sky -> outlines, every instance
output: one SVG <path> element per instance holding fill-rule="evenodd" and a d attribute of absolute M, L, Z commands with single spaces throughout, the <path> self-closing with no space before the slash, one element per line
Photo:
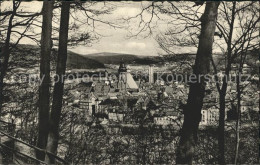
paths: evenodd
<path fill-rule="evenodd" d="M 105 52 L 122 53 L 139 55 L 150 56 L 156 56 L 160 53 L 163 53 L 155 39 L 157 33 L 163 32 L 169 28 L 169 25 L 164 21 L 158 21 L 155 17 L 152 24 L 153 28 L 153 34 L 149 36 L 146 35 L 146 33 L 142 33 L 136 37 L 128 37 L 132 35 L 130 32 L 134 33 L 138 32 L 139 19 L 133 19 L 128 23 L 122 20 L 125 18 L 134 16 L 140 13 L 141 9 L 151 2 L 144 2 L 146 1 L 138 2 L 127 2 L 122 1 L 118 2 L 107 2 L 106 6 L 107 5 L 116 6 L 114 10 L 109 14 L 101 15 L 95 18 L 106 22 L 110 22 L 117 25 L 121 26 L 121 28 L 114 28 L 110 26 L 103 23 L 95 22 L 95 28 L 93 33 L 93 28 L 86 25 L 82 26 L 82 28 L 78 31 L 85 31 L 89 32 L 93 35 L 97 33 L 100 34 L 99 39 L 94 41 L 91 45 L 79 45 L 69 49 L 80 54 L 87 54 Z M 23 11 L 41 11 L 42 6 L 42 2 L 38 1 L 38 2 L 22 2 L 22 7 Z M 197 51 L 193 48 L 187 48 L 175 48 L 180 53 Z M 102 9 L 104 4 L 103 2 L 99 2 L 91 9 Z M 20 42 L 23 44 L 34 44 L 30 39 L 24 39 Z M 151 18 L 151 14 L 145 13 L 143 15 L 143 19 L 147 21 Z M 78 19 L 82 20 L 86 19 L 82 15 L 82 13 L 76 13 L 75 17 L 80 18 Z M 70 24 L 76 21 L 70 18 Z M 4 4 L 1 9 L 5 8 Z M 7 6 L 9 2 L 5 2 Z M 168 18 L 160 16 L 164 19 Z M 11 6 L 10 2 L 9 6 Z M 73 30 L 72 33 L 73 36 Z"/>
<path fill-rule="evenodd" d="M 134 16 L 140 13 L 142 5 L 145 5 L 144 2 L 118 2 L 114 3 L 117 7 L 111 14 L 99 17 L 102 20 L 106 20 L 114 23 L 120 26 L 123 26 L 123 28 L 114 28 L 104 24 L 100 24 L 100 29 L 94 29 L 103 36 L 96 42 L 89 47 L 83 46 L 79 46 L 72 49 L 74 51 L 78 53 L 85 54 L 93 53 L 106 52 L 122 53 L 139 55 L 152 56 L 157 56 L 161 50 L 155 39 L 155 34 L 147 37 L 146 35 L 140 35 L 136 37 L 130 37 L 131 33 L 129 31 L 133 33 L 137 32 L 129 29 L 128 26 L 133 27 L 137 26 L 137 20 L 131 21 L 129 25 L 121 19 Z M 163 25 L 158 25 L 158 27 L 155 27 L 153 31 L 157 31 Z M 146 15 L 143 16 L 146 17 Z"/>

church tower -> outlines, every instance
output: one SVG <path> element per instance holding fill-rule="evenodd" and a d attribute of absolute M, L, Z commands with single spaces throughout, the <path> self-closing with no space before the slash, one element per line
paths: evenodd
<path fill-rule="evenodd" d="M 126 65 L 122 62 L 121 61 L 118 71 L 119 74 L 123 72 L 127 72 L 127 70 Z"/>
<path fill-rule="evenodd" d="M 121 62 L 119 67 L 118 72 L 119 76 L 118 77 L 118 81 L 117 88 L 121 90 L 125 90 L 127 89 L 126 85 L 127 81 L 126 83 L 126 77 L 127 69 L 125 63 Z"/>
<path fill-rule="evenodd" d="M 118 79 L 117 88 L 122 91 L 124 90 L 124 91 L 128 90 L 129 91 L 138 90 L 138 87 L 131 74 L 128 70 L 126 66 L 123 62 L 121 62 L 118 70 L 118 75 L 119 73 Z"/>

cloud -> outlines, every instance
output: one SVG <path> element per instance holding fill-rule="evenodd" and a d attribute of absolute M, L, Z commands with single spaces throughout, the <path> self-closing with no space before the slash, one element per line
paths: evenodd
<path fill-rule="evenodd" d="M 103 35 L 105 37 L 100 37 L 100 39 L 89 47 L 86 45 L 77 46 L 69 49 L 75 52 L 81 54 L 87 54 L 105 52 L 126 53 L 140 55 L 158 55 L 157 46 L 158 48 L 156 41 L 151 37 L 146 38 L 142 38 L 142 36 L 138 38 L 127 38 L 128 34 L 132 27 L 136 27 L 138 22 L 140 18 L 133 21 L 129 24 L 119 18 L 125 17 L 123 18 L 134 16 L 140 12 L 142 3 L 145 7 L 147 4 L 152 2 L 134 2 L 128 1 L 130 2 L 110 2 L 118 7 L 110 14 L 100 15 L 99 19 L 106 21 L 115 23 L 125 27 L 121 29 L 115 29 L 104 24 L 98 23 L 95 29 L 96 32 Z M 37 7 L 35 8 L 27 3 L 23 2 L 22 4 L 27 5 L 26 11 L 29 10 L 41 10 L 42 2 L 37 2 Z M 22 39 L 21 43 L 25 43 L 32 44 L 31 40 Z M 82 26 L 83 30 L 89 27 Z M 83 17 L 79 13 L 78 17 Z M 157 28 L 161 28 L 162 24 Z M 13 5 L 10 3 L 10 7 Z M 130 25 L 130 28 L 127 27 Z"/>
<path fill-rule="evenodd" d="M 146 48 L 146 44 L 141 42 L 128 42 L 126 45 L 126 47 L 133 49 L 145 49 Z"/>
<path fill-rule="evenodd" d="M 133 16 L 137 15 L 140 11 L 140 8 L 132 7 L 120 7 L 114 11 L 113 14 L 115 16 L 120 17 L 118 18 L 127 16 L 130 17 L 128 16 Z"/>

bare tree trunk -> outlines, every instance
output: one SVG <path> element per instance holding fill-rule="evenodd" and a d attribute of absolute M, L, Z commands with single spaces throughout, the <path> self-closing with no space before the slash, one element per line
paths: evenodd
<path fill-rule="evenodd" d="M 46 147 L 49 127 L 48 126 L 49 120 L 50 98 L 50 64 L 51 44 L 52 26 L 53 6 L 54 2 L 52 1 L 44 1 L 43 3 L 43 7 L 42 11 L 43 13 L 41 43 L 41 49 L 40 70 L 40 78 L 42 79 L 42 83 L 40 84 L 39 91 L 39 113 L 38 115 L 39 119 L 38 128 L 39 126 L 38 136 L 37 147 L 40 148 L 45 149 Z M 38 151 L 36 153 L 36 157 L 41 160 L 44 160 L 45 156 L 45 153 Z"/>
<path fill-rule="evenodd" d="M 226 101 L 225 103 L 226 89 L 224 92 L 220 92 L 220 101 L 219 118 L 218 135 L 218 140 L 219 156 L 219 163 L 221 164 L 225 164 L 225 154 L 224 156 L 225 152 L 225 111 Z"/>
<path fill-rule="evenodd" d="M 209 73 L 210 69 L 210 61 L 212 54 L 212 48 L 214 37 L 215 29 L 216 25 L 219 2 L 206 2 L 206 5 L 204 13 L 201 18 L 201 32 L 199 41 L 199 45 L 196 57 L 195 65 L 193 69 L 194 74 L 197 76 L 197 82 L 190 85 L 190 90 L 188 98 L 187 104 L 184 110 L 184 121 L 180 136 L 180 140 L 179 145 L 177 149 L 177 157 L 176 162 L 179 164 L 192 164 L 193 157 L 195 150 L 195 146 L 197 142 L 197 133 L 199 125 L 201 118 L 201 109 L 202 109 L 205 90 L 205 75 Z"/>
<path fill-rule="evenodd" d="M 240 128 L 241 112 L 241 99 L 242 91 L 240 86 L 241 76 L 243 65 L 245 61 L 249 44 L 251 42 L 249 42 L 246 48 L 244 58 L 242 53 L 240 59 L 240 64 L 236 80 L 237 97 L 237 111 L 236 128 L 236 142 L 235 155 L 234 164 L 238 164 L 239 151 L 240 139 Z"/>
<path fill-rule="evenodd" d="M 231 18 L 230 25 L 229 25 L 230 27 L 227 44 L 227 61 L 228 59 L 227 66 L 225 71 L 225 75 L 223 79 L 223 84 L 220 93 L 220 107 L 219 118 L 218 137 L 219 156 L 219 164 L 225 164 L 225 108 L 226 104 L 225 99 L 227 89 L 228 81 L 227 76 L 228 78 L 231 69 L 231 65 L 233 61 L 231 58 L 232 58 L 232 39 L 234 26 L 235 16 L 236 2 L 233 2 Z"/>
<path fill-rule="evenodd" d="M 7 32 L 7 34 L 4 46 L 2 51 L 0 57 L 4 57 L 3 62 L 4 63 L 0 62 L 0 67 L 1 71 L 0 76 L 0 117 L 1 115 L 3 100 L 3 94 L 4 82 L 4 78 L 6 74 L 8 68 L 8 64 L 10 55 L 10 47 L 9 49 L 10 43 L 10 39 L 12 31 L 12 22 L 16 11 L 18 7 L 15 4 L 15 2 L 13 2 L 13 11 L 9 19 L 8 27 Z"/>
<path fill-rule="evenodd" d="M 59 42 L 58 57 L 56 69 L 56 75 L 53 96 L 52 109 L 50 119 L 50 126 L 48 139 L 47 150 L 53 154 L 57 154 L 57 150 L 59 137 L 59 129 L 60 117 L 61 113 L 63 96 L 64 84 L 64 77 L 66 69 L 67 51 L 68 31 L 70 11 L 70 2 L 62 1 L 61 14 L 60 25 Z M 51 156 L 47 155 L 46 159 L 47 162 L 52 164 L 56 162 L 55 161 Z"/>
<path fill-rule="evenodd" d="M 237 83 L 237 112 L 236 127 L 236 141 L 235 156 L 234 164 L 238 164 L 239 149 L 240 133 L 240 126 L 241 110 L 240 112 L 241 104 L 241 97 L 240 82 L 240 77 L 241 71 L 240 68 L 237 76 L 237 81 L 236 79 Z"/>

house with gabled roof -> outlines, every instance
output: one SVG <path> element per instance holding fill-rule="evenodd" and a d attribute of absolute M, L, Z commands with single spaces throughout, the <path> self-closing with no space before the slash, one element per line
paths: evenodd
<path fill-rule="evenodd" d="M 88 93 L 86 93 L 81 95 L 79 104 L 81 109 L 85 110 L 86 114 L 87 115 L 91 116 L 95 115 L 96 111 L 98 110 L 99 104 L 98 97 L 92 92 Z"/>

